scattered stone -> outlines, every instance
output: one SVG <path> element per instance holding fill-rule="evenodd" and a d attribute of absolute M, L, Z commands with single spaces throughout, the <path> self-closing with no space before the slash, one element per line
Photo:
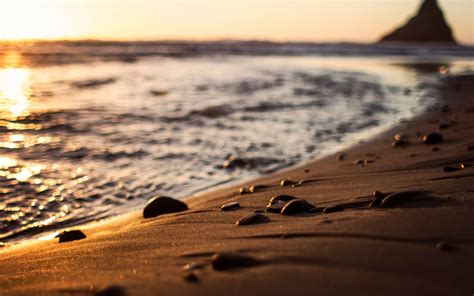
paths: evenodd
<path fill-rule="evenodd" d="M 149 200 L 147 204 L 144 209 L 143 214 L 144 218 L 149 218 L 158 216 L 164 214 L 171 213 L 180 212 L 188 210 L 188 206 L 183 202 L 170 197 L 164 196 L 159 196 Z"/>
<path fill-rule="evenodd" d="M 245 160 L 234 155 L 230 155 L 226 158 L 228 159 L 223 163 L 223 168 L 228 169 L 234 168 L 237 167 L 244 167 L 248 164 L 247 163 Z"/>
<path fill-rule="evenodd" d="M 440 250 L 441 251 L 449 251 L 454 249 L 454 247 L 447 242 L 445 241 L 439 241 L 436 246 L 436 248 Z"/>
<path fill-rule="evenodd" d="M 96 295 L 94 296 L 124 296 L 126 295 L 126 291 L 124 287 L 114 285 L 103 289 L 94 294 Z"/>
<path fill-rule="evenodd" d="M 267 212 L 276 213 L 281 213 L 281 212 L 283 208 L 286 204 L 288 202 L 284 201 L 278 200 L 274 202 L 271 202 L 267 205 L 266 210 Z"/>
<path fill-rule="evenodd" d="M 394 137 L 394 141 L 392 142 L 392 146 L 395 147 L 401 147 L 407 144 L 408 144 L 408 139 L 406 135 L 400 134 L 396 134 Z"/>
<path fill-rule="evenodd" d="M 255 266 L 261 263 L 260 261 L 252 257 L 244 255 L 228 253 L 215 253 L 212 258 L 212 267 L 216 270 L 223 271 L 238 268 L 250 267 Z"/>
<path fill-rule="evenodd" d="M 184 276 L 184 280 L 188 282 L 194 283 L 199 282 L 199 279 L 195 273 L 191 271 L 186 271 L 188 272 L 185 272 Z"/>
<path fill-rule="evenodd" d="M 194 262 L 187 264 L 183 266 L 183 270 L 186 271 L 190 271 L 194 270 L 201 269 L 205 266 L 204 264 L 196 263 L 197 262 Z"/>
<path fill-rule="evenodd" d="M 323 213 L 328 214 L 326 213 L 331 213 L 335 212 L 342 211 L 344 210 L 343 206 L 339 205 L 334 205 L 336 206 L 328 207 L 324 208 Z"/>
<path fill-rule="evenodd" d="M 336 156 L 336 160 L 338 161 L 342 161 L 346 158 L 346 154 L 344 153 L 340 153 Z"/>
<path fill-rule="evenodd" d="M 453 172 L 458 171 L 463 169 L 460 167 L 444 166 L 443 169 L 444 172 Z"/>
<path fill-rule="evenodd" d="M 442 143 L 443 141 L 443 137 L 440 133 L 436 132 L 430 132 L 423 136 L 423 142 L 426 144 L 435 144 Z"/>
<path fill-rule="evenodd" d="M 84 239 L 86 238 L 86 236 L 82 231 L 78 230 L 66 230 L 57 235 L 56 237 L 59 237 L 59 243 L 69 242 L 72 241 Z"/>
<path fill-rule="evenodd" d="M 250 193 L 254 193 L 261 189 L 265 188 L 265 186 L 263 185 L 253 185 L 249 187 L 248 190 Z"/>
<path fill-rule="evenodd" d="M 236 225 L 241 226 L 255 224 L 264 223 L 269 222 L 269 218 L 266 216 L 260 213 L 254 213 L 243 217 L 236 222 Z"/>
<path fill-rule="evenodd" d="M 269 202 L 272 203 L 279 201 L 282 201 L 287 202 L 298 198 L 295 197 L 290 195 L 277 195 L 272 197 Z"/>
<path fill-rule="evenodd" d="M 234 210 L 240 207 L 240 204 L 237 202 L 231 202 L 226 204 L 225 204 L 221 206 L 221 211 L 229 211 Z"/>
<path fill-rule="evenodd" d="M 286 204 L 281 210 L 280 214 L 283 215 L 291 215 L 309 211 L 310 209 L 314 207 L 314 206 L 303 199 L 294 199 L 286 203 Z"/>
<path fill-rule="evenodd" d="M 365 160 L 361 159 L 358 159 L 353 162 L 355 165 L 361 165 L 365 163 Z"/>
<path fill-rule="evenodd" d="M 163 90 L 150 90 L 150 94 L 154 96 L 164 96 L 168 94 L 168 92 Z"/>
<path fill-rule="evenodd" d="M 389 208 L 393 206 L 397 205 L 417 196 L 421 195 L 421 192 L 415 191 L 407 191 L 403 192 L 397 192 L 390 194 L 384 198 L 381 202 L 380 207 L 383 208 Z"/>
<path fill-rule="evenodd" d="M 240 188 L 239 189 L 239 193 L 242 195 L 251 193 L 247 188 L 243 187 L 242 187 Z"/>
<path fill-rule="evenodd" d="M 281 187 L 292 186 L 298 184 L 298 182 L 287 179 L 283 179 L 285 180 L 281 180 L 280 185 Z"/>

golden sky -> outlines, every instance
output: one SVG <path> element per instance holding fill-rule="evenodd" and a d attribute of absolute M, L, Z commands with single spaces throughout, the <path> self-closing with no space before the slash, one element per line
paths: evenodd
<path fill-rule="evenodd" d="M 119 39 L 146 40 L 169 39 L 213 40 L 218 39 L 266 39 L 278 41 L 353 42 L 373 42 L 385 33 L 403 22 L 416 11 L 420 0 L 113 0 L 0 0 L 0 39 Z M 474 44 L 474 0 L 438 0 L 459 41 L 466 44 Z"/>

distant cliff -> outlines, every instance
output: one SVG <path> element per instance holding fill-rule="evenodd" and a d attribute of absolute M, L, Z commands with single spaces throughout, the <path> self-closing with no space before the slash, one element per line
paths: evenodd
<path fill-rule="evenodd" d="M 454 38 L 450 27 L 445 20 L 444 15 L 436 0 L 424 0 L 415 16 L 410 19 L 402 26 L 381 38 L 380 42 L 417 43 L 432 43 L 457 44 Z"/>

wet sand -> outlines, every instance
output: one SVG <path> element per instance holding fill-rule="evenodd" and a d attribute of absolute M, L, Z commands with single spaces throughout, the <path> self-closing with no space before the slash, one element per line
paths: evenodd
<path fill-rule="evenodd" d="M 260 178 L 241 186 L 266 185 L 252 193 L 240 195 L 238 185 L 186 200 L 189 211 L 144 219 L 141 212 L 131 213 L 102 224 L 79 227 L 88 237 L 84 239 L 60 244 L 57 238 L 18 246 L 2 247 L 0 258 L 0 295 L 9 295 L 211 295 L 471 295 L 474 291 L 472 272 L 474 261 L 474 168 L 474 76 L 452 79 L 441 86 L 445 97 L 435 108 L 416 118 L 403 123 L 378 137 L 343 152 L 345 157 L 331 156 L 288 170 Z M 279 194 L 288 194 L 304 199 L 319 208 L 341 205 L 344 210 L 330 213 L 310 212 L 287 216 L 274 213 L 262 213 L 269 218 L 265 223 L 237 226 L 235 221 L 258 210 L 264 210 L 271 197 Z M 385 192 L 416 191 L 415 196 L 383 208 L 369 208 L 374 190 Z M 444 138 L 443 143 L 432 145 L 422 144 L 421 135 L 439 128 Z M 392 148 L 393 135 L 403 132 L 408 138 L 408 144 Z M 212 264 L 212 257 L 217 252 L 249 257 L 232 258 Z M 280 181 L 287 178 L 297 181 L 306 180 L 301 186 L 280 187 Z M 227 211 L 220 211 L 222 204 L 238 201 L 241 206 Z M 445 166 L 457 168 L 463 162 L 464 168 L 449 173 Z"/>

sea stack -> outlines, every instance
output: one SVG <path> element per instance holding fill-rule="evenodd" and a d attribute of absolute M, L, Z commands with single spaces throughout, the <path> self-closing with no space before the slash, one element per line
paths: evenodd
<path fill-rule="evenodd" d="M 444 15 L 436 0 L 424 0 L 421 5 L 416 15 L 408 20 L 405 24 L 397 29 L 381 38 L 380 43 L 426 43 L 449 44 L 456 44 L 450 27 L 445 20 Z"/>

